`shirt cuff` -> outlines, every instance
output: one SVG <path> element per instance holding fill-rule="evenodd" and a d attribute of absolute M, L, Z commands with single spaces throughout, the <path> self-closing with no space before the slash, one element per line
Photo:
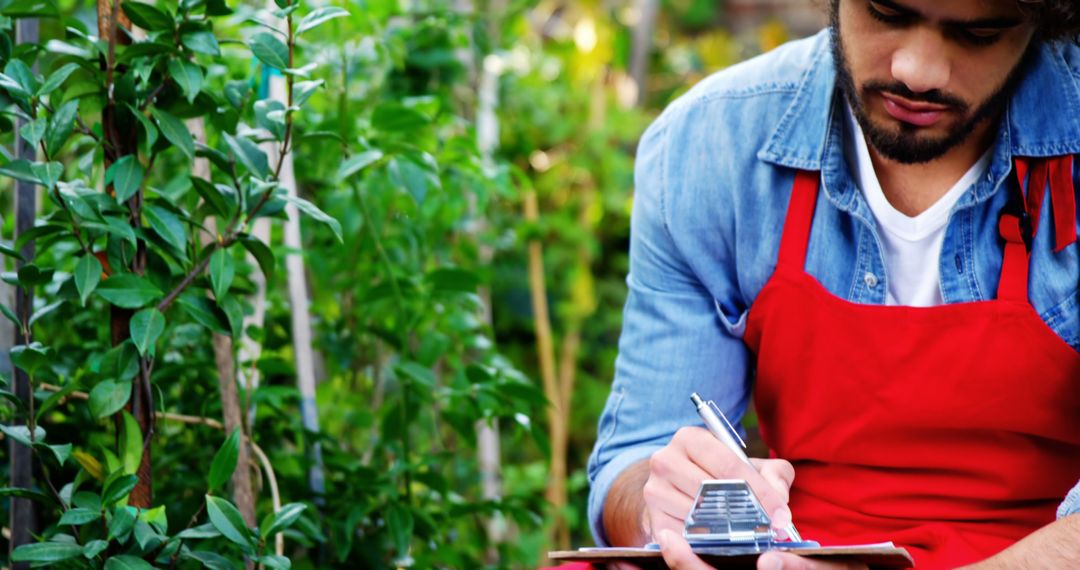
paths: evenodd
<path fill-rule="evenodd" d="M 613 483 L 626 468 L 650 457 L 654 453 L 664 447 L 660 445 L 631 448 L 619 454 L 600 469 L 590 486 L 588 509 L 590 528 L 597 546 L 609 546 L 603 527 L 603 514 L 604 502 Z"/>
<path fill-rule="evenodd" d="M 1057 511 L 1057 516 L 1059 519 L 1074 514 L 1080 513 L 1080 481 L 1078 481 L 1077 485 L 1069 492 L 1060 506 Z"/>

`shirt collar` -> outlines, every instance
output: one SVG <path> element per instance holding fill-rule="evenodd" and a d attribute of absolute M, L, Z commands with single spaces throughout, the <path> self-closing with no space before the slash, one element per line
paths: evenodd
<path fill-rule="evenodd" d="M 1006 110 L 998 143 L 1008 145 L 1008 156 L 1046 157 L 1080 153 L 1080 86 L 1072 74 L 1062 52 L 1066 47 L 1059 43 L 1042 43 L 1029 63 L 1031 67 L 1014 94 Z M 834 121 L 843 121 L 842 102 L 835 97 L 836 75 L 831 46 L 832 30 L 824 30 L 814 42 L 814 58 L 800 80 L 795 95 L 772 134 L 758 153 L 759 159 L 776 165 L 805 170 L 821 170 L 826 151 L 829 141 Z"/>

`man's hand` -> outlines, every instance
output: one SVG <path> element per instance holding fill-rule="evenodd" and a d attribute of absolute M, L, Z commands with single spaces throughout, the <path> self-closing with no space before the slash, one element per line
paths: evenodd
<path fill-rule="evenodd" d="M 684 519 L 690 510 L 703 479 L 744 479 L 748 482 L 770 518 L 775 529 L 781 530 L 791 523 L 791 513 L 787 506 L 789 489 L 795 477 L 793 466 L 787 461 L 751 459 L 760 473 L 747 465 L 704 428 L 687 427 L 679 430 L 668 445 L 653 455 L 649 461 L 649 474 L 643 489 L 645 508 L 643 526 L 646 533 L 658 541 L 660 531 L 669 530 L 681 537 Z"/>
<path fill-rule="evenodd" d="M 801 557 L 795 554 L 779 552 L 769 552 L 762 554 L 757 560 L 757 570 L 867 570 L 867 565 L 859 563 L 830 562 Z M 688 543 L 683 539 L 681 535 L 669 530 L 662 530 L 657 538 L 666 564 L 673 570 L 713 570 L 713 567 L 704 562 L 693 553 Z"/>

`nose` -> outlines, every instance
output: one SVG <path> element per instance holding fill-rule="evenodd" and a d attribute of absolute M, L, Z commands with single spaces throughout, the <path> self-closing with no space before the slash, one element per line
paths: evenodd
<path fill-rule="evenodd" d="M 937 89 L 944 89 L 948 83 L 951 71 L 947 53 L 947 47 L 937 32 L 923 28 L 914 29 L 902 46 L 893 53 L 891 72 L 895 80 L 904 83 L 912 92 L 921 93 Z"/>

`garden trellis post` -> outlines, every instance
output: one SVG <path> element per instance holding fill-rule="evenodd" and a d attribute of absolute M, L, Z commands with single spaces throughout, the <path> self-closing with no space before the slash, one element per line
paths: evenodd
<path fill-rule="evenodd" d="M 649 59 L 653 45 L 653 38 L 658 10 L 658 0 L 636 0 L 638 19 L 633 31 L 632 51 L 630 66 L 630 72 L 636 88 L 636 102 L 639 106 L 643 104 L 645 100 L 646 87 Z"/>
<path fill-rule="evenodd" d="M 305 431 L 317 437 L 320 431 L 316 398 L 316 386 L 307 282 L 303 258 L 303 248 L 298 208 L 290 201 L 285 208 L 288 218 L 285 223 L 284 242 L 286 249 L 286 267 L 298 388 L 301 396 L 301 418 Z M 324 471 L 320 444 L 316 438 L 309 446 L 310 457 L 312 464 L 309 470 L 309 485 L 317 501 L 321 502 L 325 492 Z M 291 152 L 286 152 L 282 158 L 284 162 L 281 168 L 280 183 L 287 191 L 290 197 L 298 196 Z M 287 104 L 285 78 L 274 72 L 270 78 L 269 98 Z"/>
<path fill-rule="evenodd" d="M 10 550 L 33 541 L 33 535 L 37 530 L 37 523 L 33 504 L 30 499 L 11 497 L 10 522 L 11 535 L 9 543 Z M 15 203 L 16 207 L 15 234 L 16 238 L 33 227 L 37 208 L 37 190 L 34 184 L 23 180 L 16 180 L 15 185 Z M 10 479 L 12 487 L 30 489 L 33 485 L 32 453 L 30 448 L 17 442 L 12 438 L 8 438 L 10 458 Z M 16 43 L 38 43 L 39 23 L 38 18 L 25 18 L 18 21 L 16 29 Z M 16 315 L 26 324 L 33 309 L 33 293 L 31 288 L 15 287 Z M 14 367 L 13 374 L 14 393 L 18 399 L 25 402 L 32 397 L 29 378 L 25 371 Z M 16 157 L 33 162 L 36 158 L 36 149 L 21 137 L 15 137 Z M 30 240 L 19 250 L 22 258 L 28 261 L 34 258 L 34 241 Z M 23 330 L 17 328 L 14 335 L 15 345 L 30 343 Z M 30 568 L 29 563 L 14 563 L 12 569 Z M 25 121 L 19 118 L 16 125 L 16 133 L 21 130 Z M 26 262 L 16 259 L 16 269 Z"/>
<path fill-rule="evenodd" d="M 249 526 L 256 525 L 255 508 L 255 500 L 251 479 L 251 452 L 249 442 L 250 428 L 245 429 L 242 403 L 238 393 L 237 380 L 237 369 L 233 337 L 213 331 L 212 338 L 215 364 L 218 374 L 218 384 L 221 401 L 223 423 L 227 434 L 239 429 L 241 433 L 237 465 L 231 477 L 233 501 Z M 207 143 L 205 120 L 202 116 L 186 121 L 187 126 L 195 141 L 203 144 Z M 211 174 L 209 160 L 204 157 L 197 157 L 193 163 L 192 176 L 210 182 Z M 206 221 L 210 233 L 203 233 L 203 245 L 209 244 L 228 221 L 212 218 Z M 252 274 L 262 276 L 261 271 L 257 271 Z M 243 330 L 241 330 L 241 338 L 245 338 Z"/>

